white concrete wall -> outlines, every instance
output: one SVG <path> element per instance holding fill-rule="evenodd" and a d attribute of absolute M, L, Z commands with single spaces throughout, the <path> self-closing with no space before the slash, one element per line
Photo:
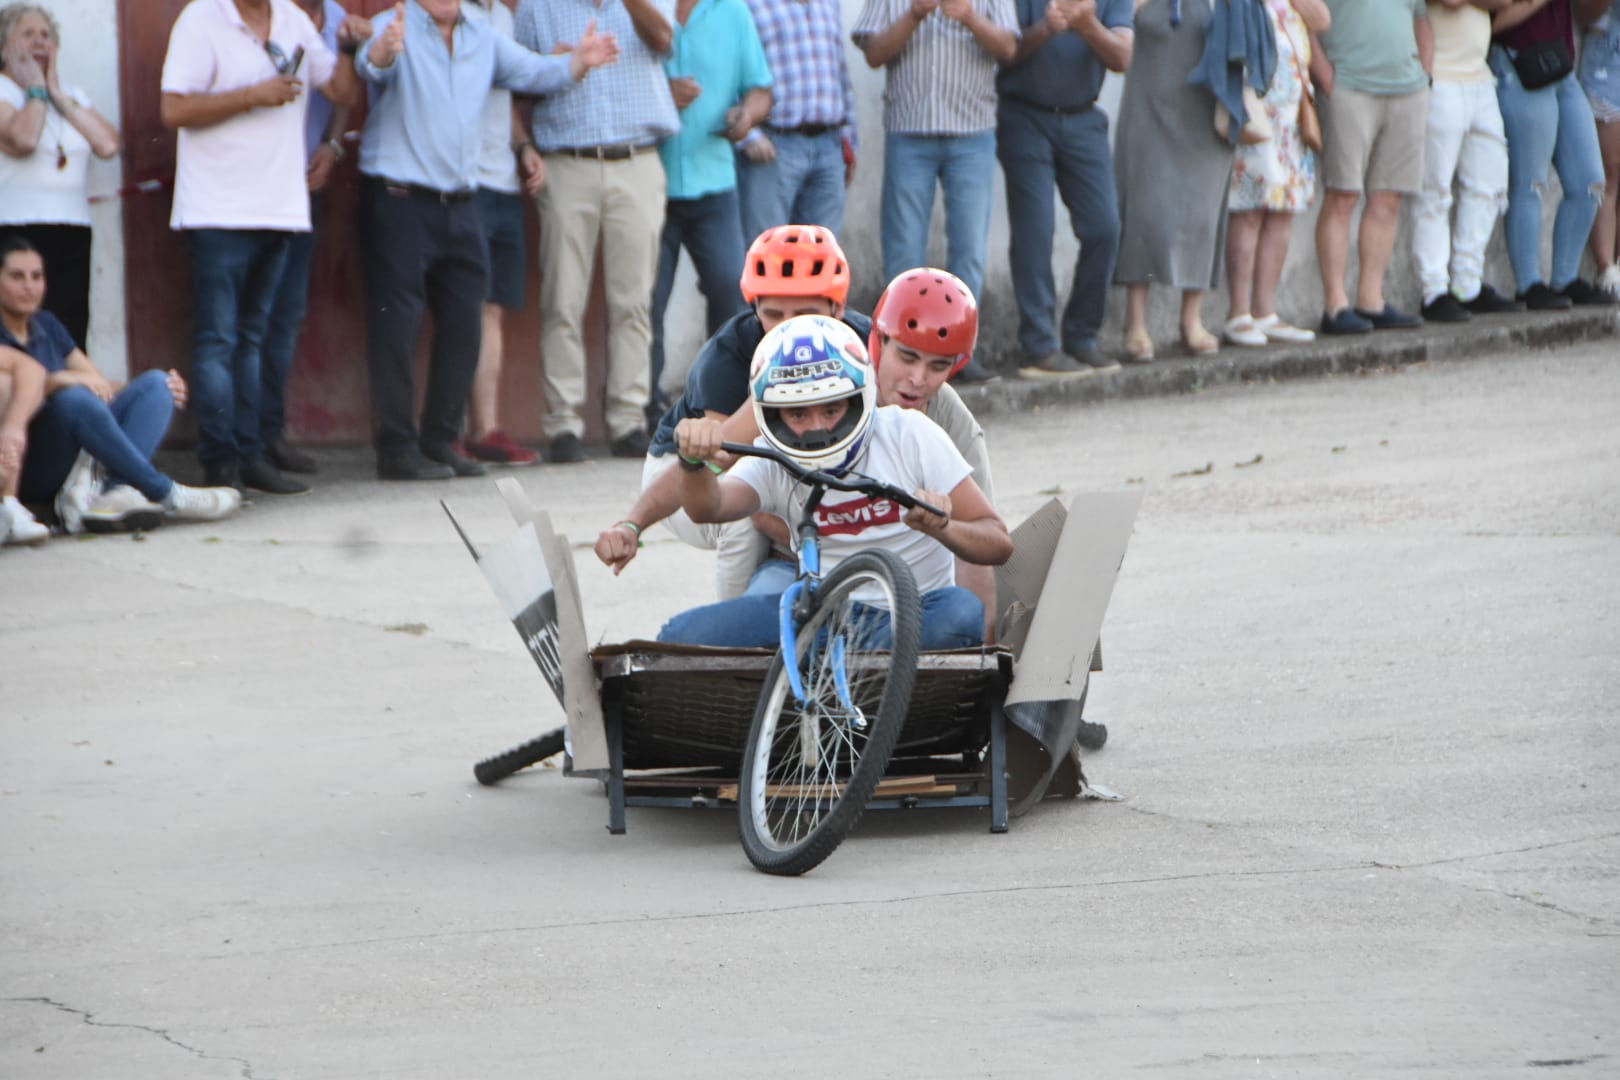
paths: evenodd
<path fill-rule="evenodd" d="M 92 205 L 94 239 L 90 321 L 87 349 L 99 367 L 112 378 L 123 379 L 127 373 L 123 228 L 121 200 L 115 194 L 122 182 L 122 161 L 91 161 L 88 184 L 91 197 L 111 196 Z M 118 125 L 120 113 L 118 46 L 116 0 L 42 0 L 61 26 L 61 81 L 81 88 L 101 114 Z"/>

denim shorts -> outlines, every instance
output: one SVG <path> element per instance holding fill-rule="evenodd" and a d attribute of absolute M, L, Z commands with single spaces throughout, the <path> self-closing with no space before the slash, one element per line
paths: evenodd
<path fill-rule="evenodd" d="M 525 305 L 527 278 L 526 226 L 524 216 L 524 198 L 520 195 L 480 187 L 476 198 L 482 215 L 490 275 L 485 301 L 510 310 L 521 310 Z"/>
<path fill-rule="evenodd" d="M 1578 78 L 1589 99 L 1597 121 L 1606 123 L 1620 120 L 1620 15 L 1612 9 L 1593 25 L 1585 37 L 1581 53 Z"/>

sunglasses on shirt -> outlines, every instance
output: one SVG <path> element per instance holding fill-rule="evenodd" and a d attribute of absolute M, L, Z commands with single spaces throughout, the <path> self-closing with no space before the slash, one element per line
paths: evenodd
<path fill-rule="evenodd" d="M 298 46 L 289 58 L 274 41 L 266 42 L 265 49 L 278 75 L 285 76 L 295 76 L 298 72 L 306 51 L 302 45 Z"/>

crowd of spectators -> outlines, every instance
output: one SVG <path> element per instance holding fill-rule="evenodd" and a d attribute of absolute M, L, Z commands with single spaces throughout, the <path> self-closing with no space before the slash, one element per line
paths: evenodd
<path fill-rule="evenodd" d="M 1109 288 L 1125 286 L 1122 360 L 1151 363 L 1150 286 L 1177 289 L 1185 354 L 1458 321 L 1499 312 L 1612 303 L 1620 296 L 1616 202 L 1620 176 L 1620 0 L 863 0 L 846 38 L 839 0 L 405 0 L 369 19 L 334 0 L 190 0 L 173 25 L 160 85 L 162 122 L 178 134 L 171 223 L 191 253 L 194 329 L 186 373 L 111 385 L 85 357 L 91 257 L 87 161 L 120 154 L 120 133 L 60 71 L 61 29 L 46 7 L 19 2 L 0 8 L 0 227 L 12 276 L 0 345 L 0 540 L 37 541 L 41 475 L 67 470 L 55 515 L 66 530 L 230 513 L 242 489 L 286 496 L 307 491 L 318 462 L 287 439 L 285 394 L 306 310 L 316 229 L 355 228 L 364 272 L 366 355 L 379 478 L 437 480 L 539 459 L 501 426 L 502 317 L 524 305 L 528 275 L 524 198 L 536 205 L 546 461 L 587 460 L 585 315 L 600 255 L 607 315 L 603 415 L 613 456 L 644 458 L 659 419 L 684 388 L 665 369 L 663 324 L 681 250 L 693 261 L 713 336 L 754 312 L 744 254 L 753 238 L 790 223 L 838 236 L 859 146 L 848 47 L 884 76 L 881 271 L 888 281 L 925 264 L 936 190 L 943 195 L 947 270 L 977 304 L 986 277 L 995 161 L 1004 173 L 1021 376 L 1034 379 L 1107 377 L 1121 365 L 1100 343 Z M 1325 306 L 1314 330 L 1276 310 L 1295 217 L 1320 202 L 1314 236 Z M 177 406 L 191 409 L 203 488 L 186 488 L 142 469 Z M 333 222 L 322 196 L 349 147 L 350 110 L 362 104 L 357 222 Z M 131 449 L 108 450 L 89 430 L 106 420 L 62 421 L 68 388 L 85 389 L 116 418 L 139 413 Z M 1421 293 L 1411 311 L 1385 293 L 1405 199 Z M 1079 248 L 1068 298 L 1058 297 L 1051 262 L 1059 201 Z M 1485 250 L 1501 216 L 1514 288 L 1499 294 L 1485 279 Z M 1220 334 L 1203 326 L 1203 295 L 1223 282 L 1231 300 Z M 1108 71 L 1125 75 L 1114 135 L 1097 99 Z M 413 375 L 418 336 L 431 315 L 427 385 L 419 413 Z M 1543 219 L 1558 178 L 1549 263 L 1543 264 Z M 971 356 L 953 378 L 968 383 L 996 376 Z M 48 470 L 29 471 L 49 428 Z"/>

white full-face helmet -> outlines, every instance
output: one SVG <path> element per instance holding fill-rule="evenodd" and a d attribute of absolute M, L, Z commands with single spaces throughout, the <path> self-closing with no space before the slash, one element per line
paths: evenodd
<path fill-rule="evenodd" d="M 766 335 L 755 352 L 751 367 L 750 391 L 758 425 L 767 443 L 806 467 L 837 473 L 851 467 L 864 448 L 877 404 L 876 382 L 865 345 L 851 327 L 834 317 L 804 314 L 784 321 Z M 797 435 L 783 422 L 782 408 L 812 406 L 847 399 L 851 405 L 835 428 Z"/>

